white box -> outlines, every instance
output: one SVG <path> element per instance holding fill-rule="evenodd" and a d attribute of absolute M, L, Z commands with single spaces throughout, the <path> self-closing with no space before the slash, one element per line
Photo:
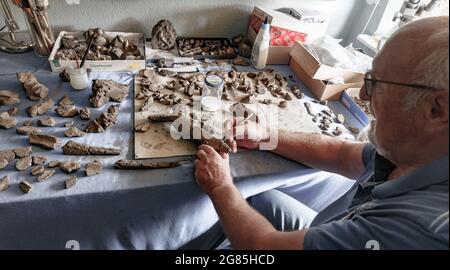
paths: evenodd
<path fill-rule="evenodd" d="M 86 60 L 85 67 L 94 71 L 119 72 L 133 72 L 145 69 L 145 40 L 144 34 L 140 33 L 112 32 L 105 32 L 105 36 L 111 39 L 118 35 L 120 35 L 131 41 L 137 41 L 139 49 L 141 50 L 144 59 L 140 60 L 110 60 L 100 61 Z M 77 64 L 75 60 L 56 60 L 55 56 L 60 47 L 61 39 L 64 35 L 71 35 L 77 38 L 83 39 L 83 32 L 71 32 L 61 31 L 55 43 L 55 45 L 49 58 L 50 65 L 53 72 L 61 72 L 67 68 L 76 68 Z"/>

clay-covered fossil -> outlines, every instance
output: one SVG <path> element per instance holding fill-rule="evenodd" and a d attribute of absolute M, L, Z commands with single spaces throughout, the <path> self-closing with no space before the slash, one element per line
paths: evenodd
<path fill-rule="evenodd" d="M 15 104 L 20 103 L 20 99 L 18 94 L 14 92 L 6 90 L 0 90 L 0 106 L 3 105 L 11 105 Z"/>
<path fill-rule="evenodd" d="M 184 162 L 156 162 L 149 160 L 120 160 L 115 163 L 114 168 L 119 169 L 133 170 L 142 169 L 154 169 L 169 168 L 181 166 Z"/>
<path fill-rule="evenodd" d="M 30 134 L 29 137 L 29 142 L 30 144 L 39 146 L 43 148 L 44 149 L 51 150 L 55 149 L 55 148 L 58 143 L 58 138 L 54 136 L 50 135 L 42 134 Z"/>
<path fill-rule="evenodd" d="M 101 107 L 111 100 L 117 102 L 122 102 L 128 95 L 128 85 L 118 83 L 112 80 L 93 80 L 92 87 L 92 95 L 89 100 L 93 107 L 97 108 Z"/>
<path fill-rule="evenodd" d="M 26 111 L 28 115 L 28 116 L 33 117 L 38 115 L 42 115 L 46 113 L 54 106 L 54 101 L 51 99 L 49 99 L 41 103 L 35 104 L 27 108 Z"/>
<path fill-rule="evenodd" d="M 68 173 L 74 172 L 79 170 L 81 167 L 81 166 L 80 162 L 76 161 L 65 161 L 60 163 L 59 167 L 63 172 Z"/>
<path fill-rule="evenodd" d="M 15 127 L 17 123 L 17 119 L 14 117 L 10 116 L 8 112 L 1 112 L 0 115 L 0 128 L 7 129 L 9 129 Z"/>
<path fill-rule="evenodd" d="M 120 155 L 121 150 L 120 149 L 112 148 L 100 147 L 79 143 L 72 141 L 67 142 L 62 148 L 65 155 Z"/>
<path fill-rule="evenodd" d="M 166 20 L 160 20 L 152 29 L 152 37 L 151 41 L 152 47 L 155 49 L 166 50 L 172 50 L 175 46 L 176 45 L 177 33 L 173 25 L 170 21 Z"/>
<path fill-rule="evenodd" d="M 40 83 L 38 81 L 36 77 L 33 73 L 29 72 L 18 72 L 17 75 L 18 80 L 22 83 L 25 90 L 26 90 L 26 94 L 29 99 L 33 101 L 39 101 L 48 97 L 49 91 L 49 89 Z"/>
<path fill-rule="evenodd" d="M 90 162 L 86 164 L 85 168 L 86 176 L 91 176 L 95 175 L 100 174 L 103 168 L 103 164 L 99 161 L 95 160 L 97 161 Z"/>

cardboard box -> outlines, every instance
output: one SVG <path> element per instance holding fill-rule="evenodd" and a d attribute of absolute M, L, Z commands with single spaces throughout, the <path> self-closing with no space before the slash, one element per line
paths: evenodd
<path fill-rule="evenodd" d="M 320 63 L 299 41 L 294 47 L 291 53 L 290 67 L 309 89 L 316 98 L 320 100 L 339 100 L 340 97 L 343 91 L 349 88 L 359 88 L 363 85 L 364 77 L 363 73 L 331 67 Z M 340 77 L 344 78 L 345 82 L 344 84 L 330 84 L 326 82 L 336 77 Z"/>
<path fill-rule="evenodd" d="M 138 41 L 139 48 L 144 56 L 144 59 L 140 60 L 116 60 L 96 61 L 86 60 L 85 67 L 94 71 L 119 72 L 133 72 L 138 71 L 145 68 L 145 41 L 144 34 L 138 33 L 110 32 L 105 32 L 105 36 L 112 38 L 118 35 L 121 35 L 125 38 L 129 40 Z M 55 56 L 61 45 L 61 38 L 66 34 L 75 36 L 77 38 L 83 38 L 83 32 L 71 32 L 61 31 L 55 43 L 55 45 L 49 58 L 49 62 L 53 72 L 61 72 L 67 68 L 74 68 L 78 65 L 75 60 L 56 60 Z"/>
<path fill-rule="evenodd" d="M 319 20 L 320 22 L 314 28 L 314 24 L 307 21 L 298 20 L 298 19 L 288 14 L 277 11 L 256 7 L 255 7 L 251 17 L 247 37 L 253 43 L 260 29 L 261 25 L 267 17 L 269 23 L 271 24 L 271 38 L 268 57 L 267 64 L 289 64 L 290 55 L 289 55 L 292 48 L 297 41 L 305 42 L 309 40 L 309 37 L 316 35 L 322 35 L 325 33 L 326 25 L 326 20 Z"/>
<path fill-rule="evenodd" d="M 291 57 L 297 60 L 297 62 L 301 63 L 303 69 L 314 79 L 327 81 L 335 78 L 339 77 L 343 78 L 345 82 L 363 82 L 365 74 L 361 72 L 358 72 L 350 70 L 332 67 L 321 63 L 319 59 L 318 59 L 313 55 L 310 52 L 301 42 L 297 42 L 291 52 Z"/>

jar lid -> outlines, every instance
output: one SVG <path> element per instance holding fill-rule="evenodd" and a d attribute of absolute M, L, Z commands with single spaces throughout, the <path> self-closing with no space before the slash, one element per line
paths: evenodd
<path fill-rule="evenodd" d="M 209 86 L 214 87 L 218 87 L 222 85 L 223 83 L 223 79 L 220 77 L 216 75 L 208 75 L 205 79 L 205 83 Z"/>

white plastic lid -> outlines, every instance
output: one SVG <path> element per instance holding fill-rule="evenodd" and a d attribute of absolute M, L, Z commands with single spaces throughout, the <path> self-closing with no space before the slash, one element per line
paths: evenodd
<path fill-rule="evenodd" d="M 205 82 L 208 86 L 215 87 L 220 87 L 223 83 L 223 79 L 220 77 L 216 75 L 209 75 L 205 78 Z"/>

